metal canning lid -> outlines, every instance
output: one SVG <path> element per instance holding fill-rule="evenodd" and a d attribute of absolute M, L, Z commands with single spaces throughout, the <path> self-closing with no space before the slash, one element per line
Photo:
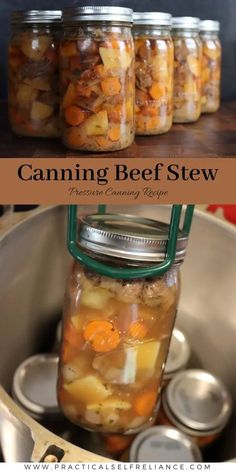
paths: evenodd
<path fill-rule="evenodd" d="M 155 12 L 135 12 L 134 11 L 133 16 L 134 25 L 140 25 L 167 26 L 171 27 L 171 16 L 169 13 Z"/>
<path fill-rule="evenodd" d="M 180 426 L 182 430 L 191 434 L 203 436 L 209 433 L 215 433 L 221 431 L 226 424 L 232 411 L 232 403 L 231 396 L 222 382 L 217 378 L 211 374 L 202 370 L 192 369 L 178 373 L 169 383 L 164 392 L 162 400 L 164 409 L 169 419 L 176 425 Z"/>
<path fill-rule="evenodd" d="M 184 28 L 188 29 L 195 30 L 199 31 L 200 21 L 200 19 L 196 17 L 191 17 L 185 16 L 187 17 L 173 17 L 172 20 L 172 28 L 175 29 L 180 29 Z"/>
<path fill-rule="evenodd" d="M 27 11 L 13 11 L 11 15 L 11 23 L 13 24 L 26 23 L 42 23 L 40 24 L 49 23 L 60 23 L 62 18 L 62 11 L 58 10 L 29 10 Z"/>
<path fill-rule="evenodd" d="M 118 258 L 142 262 L 142 261 L 153 262 L 163 261 L 165 258 L 168 239 L 169 225 L 165 223 L 133 215 L 115 214 L 95 214 L 79 218 L 79 232 L 78 236 L 80 248 L 81 247 L 97 254 L 101 254 Z M 185 232 L 179 231 L 177 243 L 175 262 L 181 262 L 185 255 L 188 241 L 188 237 Z"/>
<path fill-rule="evenodd" d="M 58 414 L 60 411 L 57 400 L 56 388 L 57 380 L 58 360 L 58 356 L 51 354 L 40 354 L 28 358 L 22 363 L 18 367 L 14 374 L 12 392 L 15 399 L 30 415 L 36 418 L 49 414 Z"/>
<path fill-rule="evenodd" d="M 116 21 L 123 22 L 132 23 L 133 19 L 133 10 L 129 8 L 120 7 L 112 6 L 80 6 L 82 7 L 68 8 L 63 11 L 63 22 L 84 21 Z"/>
<path fill-rule="evenodd" d="M 131 445 L 130 454 L 130 462 L 161 462 L 159 463 L 168 462 L 202 462 L 202 455 L 196 443 L 183 433 L 174 428 L 165 426 L 154 426 L 138 434 Z"/>
<path fill-rule="evenodd" d="M 200 32 L 219 32 L 220 30 L 220 25 L 219 21 L 208 20 L 204 20 L 200 22 Z"/>
<path fill-rule="evenodd" d="M 189 360 L 190 356 L 190 346 L 188 341 L 186 337 L 183 332 L 174 327 L 170 344 L 169 351 L 165 368 L 164 375 L 165 379 L 171 378 L 175 373 L 185 368 Z"/>

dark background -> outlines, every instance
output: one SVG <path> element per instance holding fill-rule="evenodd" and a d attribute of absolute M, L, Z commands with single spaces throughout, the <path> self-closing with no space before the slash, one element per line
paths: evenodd
<path fill-rule="evenodd" d="M 9 15 L 12 10 L 27 9 L 59 9 L 74 5 L 102 5 L 129 6 L 135 10 L 144 11 L 159 11 L 168 12 L 175 16 L 197 16 L 203 19 L 215 19 L 221 21 L 221 32 L 220 34 L 223 47 L 223 66 L 222 89 L 222 99 L 227 100 L 236 99 L 236 0 L 135 0 L 117 0 L 107 1 L 103 0 L 99 1 L 94 0 L 90 1 L 83 0 L 79 2 L 75 0 L 0 0 L 0 43 L 1 47 L 0 64 L 0 98 L 5 98 L 7 93 L 7 46 L 10 36 Z"/>

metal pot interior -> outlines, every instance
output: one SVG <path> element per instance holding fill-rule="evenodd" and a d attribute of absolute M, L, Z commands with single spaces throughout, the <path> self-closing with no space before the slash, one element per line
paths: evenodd
<path fill-rule="evenodd" d="M 19 363 L 29 356 L 39 352 L 51 351 L 57 323 L 61 315 L 65 285 L 70 259 L 66 247 L 66 207 L 45 207 L 6 233 L 0 240 L 0 331 L 1 335 L 0 352 L 0 382 L 6 391 L 11 392 L 12 376 Z M 203 453 L 205 460 L 216 461 L 228 460 L 236 456 L 236 376 L 235 369 L 236 347 L 236 292 L 235 288 L 236 276 L 236 229 L 232 226 L 206 214 L 197 211 L 194 218 L 187 255 L 182 268 L 182 294 L 176 323 L 188 336 L 193 351 L 191 366 L 201 367 L 215 374 L 224 381 L 233 396 L 234 404 L 234 411 L 229 424 L 217 442 Z M 170 210 L 169 206 L 108 207 L 108 211 L 141 215 L 152 218 L 168 221 Z M 80 445 L 85 448 L 88 441 L 88 433 L 80 433 Z M 96 212 L 96 207 L 79 207 L 80 213 Z M 92 439 L 91 449 L 96 446 Z"/>

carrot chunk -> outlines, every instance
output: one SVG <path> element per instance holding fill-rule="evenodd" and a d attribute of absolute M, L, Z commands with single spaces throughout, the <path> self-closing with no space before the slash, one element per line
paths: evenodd
<path fill-rule="evenodd" d="M 111 128 L 108 133 L 108 136 L 111 141 L 118 141 L 120 138 L 120 127 L 118 126 Z"/>
<path fill-rule="evenodd" d="M 109 77 L 111 78 L 107 78 L 101 81 L 101 86 L 103 93 L 107 96 L 111 96 L 116 95 L 120 92 L 121 88 L 121 85 L 119 79 L 115 77 Z"/>
<path fill-rule="evenodd" d="M 165 95 L 165 87 L 161 85 L 160 85 L 156 82 L 155 81 L 149 90 L 149 94 L 150 94 L 152 98 L 156 100 L 160 98 L 164 95 Z"/>
<path fill-rule="evenodd" d="M 73 105 L 66 108 L 65 113 L 65 118 L 68 124 L 72 126 L 77 126 L 81 124 L 84 121 L 85 117 L 84 113 L 83 112 L 79 107 Z"/>
<path fill-rule="evenodd" d="M 140 321 L 135 321 L 129 326 L 128 330 L 128 334 L 132 337 L 136 339 L 144 339 L 148 331 L 148 328 L 145 323 L 144 323 Z"/>
<path fill-rule="evenodd" d="M 85 328 L 83 334 L 85 340 L 91 343 L 92 349 L 97 352 L 108 352 L 114 349 L 118 346 L 120 342 L 120 338 L 118 330 L 116 329 L 110 321 L 95 320 L 88 323 Z"/>
<path fill-rule="evenodd" d="M 136 413 L 140 416 L 148 416 L 151 414 L 156 402 L 157 394 L 155 391 L 149 391 L 141 394 L 134 399 L 133 407 Z"/>

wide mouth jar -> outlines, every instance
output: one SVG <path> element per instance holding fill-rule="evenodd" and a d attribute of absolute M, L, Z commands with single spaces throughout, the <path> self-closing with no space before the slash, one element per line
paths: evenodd
<path fill-rule="evenodd" d="M 172 266 L 163 274 L 153 276 L 152 268 L 165 259 L 169 226 L 164 223 L 136 216 L 113 214 L 96 214 L 79 218 L 78 243 L 79 247 L 94 262 L 103 262 L 105 266 L 114 271 L 111 277 L 104 271 L 97 270 L 93 263 L 92 270 L 89 263 L 75 261 L 68 280 L 65 303 L 58 386 L 58 397 L 61 408 L 66 416 L 73 422 L 89 430 L 105 433 L 133 434 L 154 423 L 157 413 L 162 376 L 176 313 L 180 287 L 179 265 L 183 260 L 187 244 L 187 236 L 183 231 L 179 231 L 175 258 Z M 149 267 L 149 277 L 135 277 L 132 273 L 143 267 Z M 131 276 L 122 273 L 131 269 Z"/>
<path fill-rule="evenodd" d="M 60 136 L 59 104 L 59 45 L 62 31 L 61 24 L 62 11 L 58 10 L 26 10 L 24 11 L 13 11 L 11 15 L 12 34 L 8 51 L 8 108 L 9 118 L 12 130 L 16 135 L 21 136 L 49 138 L 55 138 Z"/>
<path fill-rule="evenodd" d="M 170 32 L 171 28 L 171 15 L 167 13 L 157 12 L 134 12 L 133 17 L 134 22 L 133 33 L 135 46 L 135 130 L 137 135 L 154 135 L 166 133 L 170 129 L 172 124 L 173 104 L 173 45 Z"/>
<path fill-rule="evenodd" d="M 222 382 L 217 378 L 206 371 L 194 369 L 190 369 L 179 373 L 172 379 L 164 391 L 162 398 L 162 405 L 165 413 L 173 425 L 190 436 L 195 437 L 201 446 L 208 444 L 214 440 L 227 423 L 232 411 L 232 403 L 231 396 Z"/>
<path fill-rule="evenodd" d="M 116 7 L 91 6 L 65 9 L 63 13 L 64 36 L 60 47 L 60 73 L 61 95 L 62 140 L 65 145 L 71 149 L 96 152 L 108 152 L 123 149 L 132 144 L 134 137 L 134 49 L 131 31 L 132 21 L 132 10 L 128 8 Z"/>

